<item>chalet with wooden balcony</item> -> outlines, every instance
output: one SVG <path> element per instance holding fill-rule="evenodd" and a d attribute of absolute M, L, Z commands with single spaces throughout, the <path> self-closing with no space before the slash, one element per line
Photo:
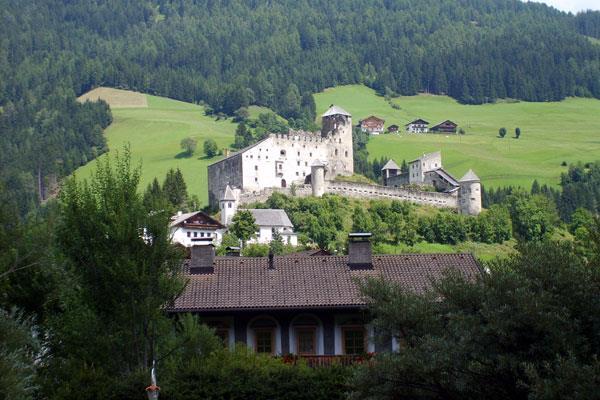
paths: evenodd
<path fill-rule="evenodd" d="M 170 309 L 170 313 L 194 313 L 215 329 L 226 345 L 231 347 L 241 343 L 258 352 L 291 357 L 305 357 L 311 365 L 322 365 L 335 359 L 349 361 L 353 356 L 374 352 L 398 350 L 401 345 L 398 337 L 389 338 L 383 342 L 375 340 L 367 311 L 367 305 L 356 283 L 369 278 L 382 279 L 399 284 L 410 290 L 421 292 L 446 271 L 453 270 L 469 278 L 475 278 L 481 271 L 472 254 L 426 254 L 372 255 L 369 234 L 350 234 L 348 256 L 333 256 L 318 252 L 293 256 L 245 257 L 233 256 L 215 257 L 213 246 L 192 246 L 191 257 L 183 264 L 183 273 L 189 284 Z"/>

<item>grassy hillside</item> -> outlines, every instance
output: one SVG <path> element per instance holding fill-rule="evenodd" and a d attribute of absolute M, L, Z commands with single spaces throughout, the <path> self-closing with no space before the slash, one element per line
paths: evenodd
<path fill-rule="evenodd" d="M 170 99 L 146 95 L 147 107 L 139 99 L 140 94 L 129 92 L 133 102 L 142 106 L 133 109 L 121 91 L 105 90 L 102 97 L 110 103 L 114 99 L 119 99 L 116 106 L 111 105 L 114 121 L 106 131 L 106 135 L 110 151 L 119 150 L 126 144 L 130 144 L 134 163 L 142 162 L 142 187 L 146 186 L 155 176 L 162 180 L 169 168 L 181 168 L 187 183 L 189 193 L 198 195 L 203 204 L 207 204 L 207 165 L 219 158 L 209 160 L 204 157 L 202 147 L 203 140 L 213 137 L 221 149 L 232 144 L 236 125 L 229 120 L 216 121 L 212 118 L 205 116 L 203 107 Z M 198 149 L 193 157 L 183 157 L 179 142 L 186 137 L 194 137 L 198 142 Z M 96 161 L 89 163 L 76 171 L 78 179 L 88 177 Z"/>
<path fill-rule="evenodd" d="M 424 152 L 442 150 L 445 169 L 459 177 L 472 167 L 486 186 L 518 185 L 529 187 L 534 178 L 542 183 L 555 184 L 566 167 L 561 166 L 561 162 L 591 161 L 600 159 L 600 100 L 573 98 L 560 102 L 535 103 L 527 102 L 507 102 L 474 106 L 460 104 L 448 97 L 427 95 L 394 98 L 392 102 L 400 106 L 399 110 L 393 108 L 372 90 L 361 85 L 350 85 L 328 89 L 316 95 L 317 113 L 323 113 L 331 103 L 340 105 L 352 114 L 354 122 L 373 114 L 386 119 L 386 126 L 393 124 L 403 126 L 415 118 L 423 118 L 434 124 L 447 119 L 454 120 L 467 131 L 466 135 L 413 134 L 385 135 L 373 137 L 368 146 L 371 157 L 391 157 L 399 162 L 403 159 L 412 160 Z M 496 137 L 500 127 L 507 127 L 508 135 L 503 139 Z M 515 126 L 522 129 L 521 139 L 513 139 Z"/>

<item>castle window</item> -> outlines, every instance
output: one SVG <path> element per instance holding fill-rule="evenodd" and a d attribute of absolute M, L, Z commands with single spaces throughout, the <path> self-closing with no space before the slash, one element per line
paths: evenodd
<path fill-rule="evenodd" d="M 308 166 L 308 162 L 305 162 L 305 166 Z"/>
<path fill-rule="evenodd" d="M 309 156 L 312 157 L 312 153 L 309 153 Z"/>
<path fill-rule="evenodd" d="M 348 151 L 345 151 L 345 157 L 348 157 Z"/>
<path fill-rule="evenodd" d="M 297 170 L 296 172 L 296 176 L 299 176 L 299 172 Z"/>
<path fill-rule="evenodd" d="M 267 156 L 264 158 L 268 159 L 270 157 Z"/>
<path fill-rule="evenodd" d="M 286 151 L 285 150 L 281 150 L 280 153 L 280 155 L 285 156 L 286 155 Z"/>
<path fill-rule="evenodd" d="M 258 178 L 256 176 L 255 178 L 255 182 L 258 182 Z"/>
<path fill-rule="evenodd" d="M 338 149 L 335 149 L 335 156 L 339 155 L 338 154 Z"/>
<path fill-rule="evenodd" d="M 300 166 L 300 161 L 297 161 L 297 165 Z"/>
<path fill-rule="evenodd" d="M 281 170 L 282 168 L 282 164 L 278 164 L 278 169 Z"/>
<path fill-rule="evenodd" d="M 258 165 L 255 165 L 255 170 L 258 170 Z"/>
<path fill-rule="evenodd" d="M 306 173 L 304 172 L 301 174 L 304 176 L 306 176 Z"/>
<path fill-rule="evenodd" d="M 300 157 L 300 152 L 297 152 L 297 156 Z"/>

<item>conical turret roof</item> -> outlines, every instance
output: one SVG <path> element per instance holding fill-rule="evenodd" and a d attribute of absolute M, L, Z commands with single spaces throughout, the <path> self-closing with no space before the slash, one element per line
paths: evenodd
<path fill-rule="evenodd" d="M 480 181 L 480 178 L 474 173 L 472 169 L 469 169 L 467 173 L 459 180 L 459 182 L 476 181 Z"/>
<path fill-rule="evenodd" d="M 322 117 L 324 117 L 336 115 L 342 115 L 350 117 L 351 115 L 341 107 L 333 105 L 331 105 L 329 109 L 323 114 L 322 113 Z"/>
<path fill-rule="evenodd" d="M 385 170 L 398 170 L 402 169 L 393 161 L 395 160 L 390 159 L 385 165 L 382 169 L 382 171 Z"/>

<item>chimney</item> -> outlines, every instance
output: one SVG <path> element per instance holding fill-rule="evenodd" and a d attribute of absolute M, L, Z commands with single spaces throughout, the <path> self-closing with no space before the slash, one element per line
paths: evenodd
<path fill-rule="evenodd" d="M 240 247 L 238 247 L 228 246 L 226 249 L 226 256 L 235 257 L 240 257 L 240 253 L 241 253 Z"/>
<path fill-rule="evenodd" d="M 198 239 L 192 239 L 193 244 L 191 248 L 190 273 L 191 275 L 210 274 L 214 273 L 214 267 L 215 249 L 211 238 L 200 238 Z"/>
<path fill-rule="evenodd" d="M 268 258 L 268 268 L 269 270 L 273 270 L 275 269 L 274 262 L 274 255 L 272 251 L 269 251 Z"/>
<path fill-rule="evenodd" d="M 365 270 L 373 268 L 372 261 L 372 252 L 370 240 L 372 233 L 349 233 L 348 256 L 348 265 L 351 270 Z"/>

